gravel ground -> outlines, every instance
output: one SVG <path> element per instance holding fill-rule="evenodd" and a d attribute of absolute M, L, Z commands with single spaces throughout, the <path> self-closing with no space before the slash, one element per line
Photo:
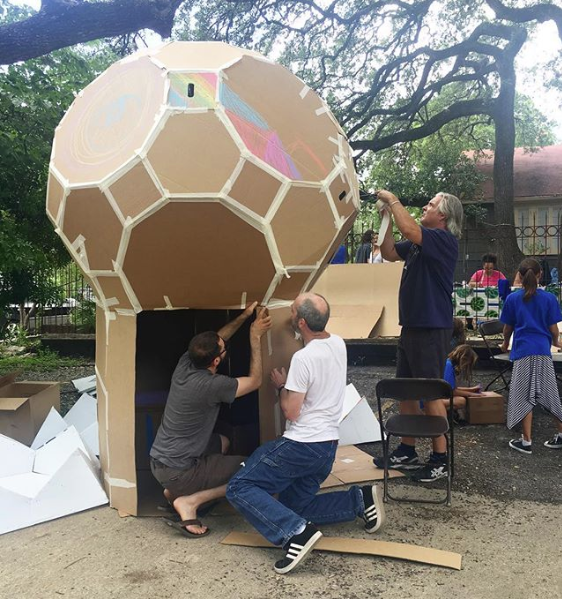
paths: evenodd
<path fill-rule="evenodd" d="M 558 503 L 562 494 L 562 451 L 555 451 L 546 448 L 541 444 L 554 433 L 555 429 L 551 418 L 541 410 L 535 410 L 533 456 L 527 456 L 511 450 L 507 442 L 520 434 L 520 430 L 510 431 L 503 425 L 458 426 L 455 430 L 455 471 L 454 490 L 485 495 L 492 498 L 508 501 L 529 500 L 550 503 Z M 61 411 L 63 416 L 79 397 L 71 382 L 74 379 L 94 374 L 94 364 L 87 366 L 60 369 L 56 371 L 23 374 L 30 380 L 57 380 L 61 382 Z M 394 376 L 394 366 L 351 366 L 348 371 L 349 379 L 366 398 L 371 406 L 376 409 L 375 386 L 380 379 Z M 496 375 L 494 370 L 479 369 L 475 372 L 474 383 L 482 382 L 484 386 Z M 361 445 L 361 449 L 373 455 L 380 455 L 382 451 L 378 443 Z M 425 458 L 429 452 L 429 442 L 420 442 L 420 457 Z"/>

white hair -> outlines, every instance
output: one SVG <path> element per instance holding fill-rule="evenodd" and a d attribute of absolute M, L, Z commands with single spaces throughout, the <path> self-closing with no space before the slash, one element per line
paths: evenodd
<path fill-rule="evenodd" d="M 442 198 L 438 206 L 438 211 L 444 215 L 446 220 L 447 228 L 457 239 L 461 238 L 462 234 L 463 218 L 464 214 L 462 204 L 458 198 L 454 195 L 442 192 L 438 192 L 436 196 Z"/>

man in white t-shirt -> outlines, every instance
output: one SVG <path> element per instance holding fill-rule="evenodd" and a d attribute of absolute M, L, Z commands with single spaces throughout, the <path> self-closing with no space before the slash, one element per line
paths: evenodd
<path fill-rule="evenodd" d="M 358 516 L 364 519 L 366 531 L 372 533 L 379 529 L 385 519 L 380 491 L 376 486 L 352 487 L 345 491 L 317 494 L 321 484 L 331 472 L 338 443 L 339 420 L 342 412 L 346 386 L 347 358 L 345 345 L 342 339 L 325 331 L 330 312 L 328 302 L 320 295 L 308 293 L 297 297 L 291 308 L 293 328 L 304 340 L 304 348 L 296 352 L 292 359 L 288 375 L 282 370 L 273 369 L 271 380 L 278 391 L 280 406 L 287 421 L 286 431 L 282 437 L 257 449 L 227 485 L 227 499 L 270 542 L 285 549 L 285 557 L 274 564 L 276 573 L 288 573 L 305 558 L 322 535 L 315 525 L 355 520 Z M 272 496 L 279 493 L 278 500 Z"/>

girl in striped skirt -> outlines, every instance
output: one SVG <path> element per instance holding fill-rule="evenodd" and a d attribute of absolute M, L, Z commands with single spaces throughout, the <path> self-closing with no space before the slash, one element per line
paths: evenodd
<path fill-rule="evenodd" d="M 541 272 L 539 263 L 535 259 L 528 258 L 522 261 L 518 269 L 522 284 L 522 289 L 510 294 L 506 299 L 501 315 L 501 320 L 504 324 L 502 352 L 507 352 L 510 339 L 513 333 L 513 341 L 510 358 L 513 363 L 513 369 L 509 392 L 507 425 L 510 429 L 520 422 L 522 423 L 522 435 L 520 439 L 512 439 L 509 443 L 511 448 L 526 454 L 532 454 L 531 430 L 532 426 L 532 409 L 537 403 L 549 411 L 555 419 L 559 432 L 550 440 L 543 443 L 547 448 L 562 449 L 562 407 L 551 355 L 551 344 L 561 348 L 557 323 L 562 320 L 562 314 L 556 296 L 538 288 Z"/>

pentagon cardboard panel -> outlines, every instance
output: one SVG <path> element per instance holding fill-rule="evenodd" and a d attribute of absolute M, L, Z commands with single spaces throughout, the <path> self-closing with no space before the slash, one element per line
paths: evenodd
<path fill-rule="evenodd" d="M 346 219 L 357 211 L 354 203 L 353 192 L 349 180 L 347 171 L 342 171 L 332 182 L 329 187 L 331 197 L 340 216 Z"/>
<path fill-rule="evenodd" d="M 229 78 L 220 87 L 220 101 L 224 106 L 227 114 L 250 152 L 293 180 L 322 181 L 334 167 L 333 160 L 338 151 L 337 139 L 338 131 L 332 121 L 324 112 L 324 106 L 316 94 L 310 90 L 301 98 L 301 92 L 306 89 L 304 83 L 280 65 L 270 64 L 244 56 L 239 62 L 224 70 Z"/>
<path fill-rule="evenodd" d="M 218 82 L 218 75 L 215 73 L 172 73 L 168 75 L 170 83 L 168 95 L 168 105 L 174 108 L 190 109 L 197 108 L 216 108 L 216 90 Z"/>
<path fill-rule="evenodd" d="M 308 265 L 315 265 L 323 256 L 336 234 L 336 227 L 334 221 L 334 216 L 327 197 L 319 188 L 292 186 L 274 216 L 271 223 L 275 238 L 282 262 L 285 266 Z"/>
<path fill-rule="evenodd" d="M 119 178 L 109 189 L 125 219 L 128 217 L 134 218 L 151 206 L 160 199 L 162 195 L 141 162 L 137 164 L 130 170 Z"/>
<path fill-rule="evenodd" d="M 56 222 L 60 207 L 64 198 L 64 189 L 55 176 L 50 172 L 48 181 L 47 200 L 47 211 L 53 221 Z"/>
<path fill-rule="evenodd" d="M 165 79 L 160 69 L 147 58 L 142 58 L 136 61 L 114 65 L 87 87 L 75 101 L 65 117 L 56 139 L 56 148 L 53 163 L 60 173 L 73 184 L 102 181 L 126 163 L 142 145 L 151 129 L 164 98 Z"/>
<path fill-rule="evenodd" d="M 61 229 L 72 245 L 79 236 L 83 237 L 90 270 L 113 270 L 112 261 L 116 259 L 120 241 L 123 230 L 122 225 L 104 194 L 97 188 L 71 190 L 67 198 Z"/>
<path fill-rule="evenodd" d="M 125 309 L 132 309 L 132 306 L 120 280 L 118 276 L 114 277 L 98 276 L 97 281 L 102 291 L 106 301 L 110 301 L 109 307 L 112 309 L 116 308 Z M 118 303 L 114 303 L 116 299 Z"/>
<path fill-rule="evenodd" d="M 291 272 L 289 278 L 285 276 L 275 290 L 272 297 L 282 300 L 294 300 L 304 287 L 311 274 L 310 272 Z"/>
<path fill-rule="evenodd" d="M 260 216 L 264 217 L 269 209 L 281 186 L 281 182 L 268 173 L 249 161 L 245 161 L 241 171 L 228 195 Z"/>
<path fill-rule="evenodd" d="M 236 59 L 241 57 L 245 54 L 253 55 L 256 53 L 228 45 L 222 42 L 172 42 L 153 54 L 154 58 L 170 70 L 185 70 L 196 69 L 200 70 L 205 69 L 216 70 Z"/>
<path fill-rule="evenodd" d="M 166 122 L 162 130 L 150 149 L 147 156 L 162 186 L 172 194 L 219 193 L 232 172 L 240 157 L 240 151 L 222 123 L 213 112 L 192 114 L 173 114 Z"/>
<path fill-rule="evenodd" d="M 239 306 L 244 302 L 243 297 L 261 299 L 267 291 L 275 274 L 275 269 L 263 234 L 245 222 L 238 216 L 217 202 L 171 202 L 133 228 L 123 266 L 124 273 L 144 310 L 166 307 L 167 303 L 174 307 L 197 308 L 214 308 L 230 306 Z"/>

